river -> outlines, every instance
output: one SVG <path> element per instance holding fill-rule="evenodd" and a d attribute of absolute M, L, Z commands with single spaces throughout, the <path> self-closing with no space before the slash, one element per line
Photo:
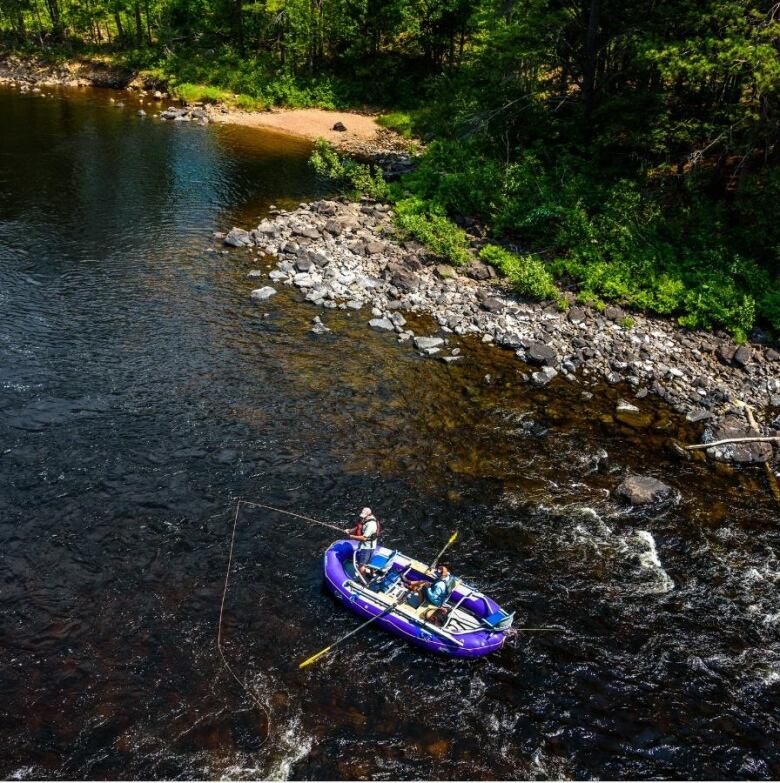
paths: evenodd
<path fill-rule="evenodd" d="M 287 288 L 262 305 L 250 301 L 248 271 L 268 264 L 244 251 L 223 252 L 211 232 L 255 224 L 274 205 L 287 208 L 322 192 L 306 163 L 308 144 L 255 129 L 169 124 L 137 116 L 135 98 L 118 108 L 107 91 L 45 89 L 45 96 L 0 91 L 0 665 L 0 776 L 7 778 L 616 778 L 780 778 L 780 527 L 759 469 L 734 471 L 682 460 L 667 446 L 670 436 L 692 441 L 699 432 L 658 403 L 647 404 L 654 424 L 642 434 L 614 420 L 615 401 L 629 390 L 561 383 L 533 391 L 520 380 L 512 353 L 463 339 L 464 361 L 451 365 L 426 358 L 365 326 L 370 315 L 327 312 L 328 335 L 309 333 L 316 310 Z M 473 662 L 442 661 L 371 629 L 325 661 L 299 672 L 298 662 L 357 624 L 322 588 L 321 556 L 333 533 L 258 509 L 242 512 L 236 532 L 235 565 L 226 607 L 225 654 L 271 715 L 270 725 L 221 666 L 214 643 L 235 501 L 240 496 L 345 525 L 367 504 L 384 520 L 383 540 L 423 559 L 432 557 L 456 528 L 462 535 L 448 557 L 453 569 L 517 612 L 519 627 L 554 626 L 555 632 L 517 634 L 498 654 Z M 677 501 L 651 511 L 626 508 L 608 496 L 627 470 L 649 473 L 675 487 Z"/>

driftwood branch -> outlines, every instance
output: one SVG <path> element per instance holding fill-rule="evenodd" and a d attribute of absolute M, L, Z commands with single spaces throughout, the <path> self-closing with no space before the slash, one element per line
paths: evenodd
<path fill-rule="evenodd" d="M 731 443 L 754 442 L 780 442 L 780 436 L 752 436 L 748 437 L 739 437 L 726 439 L 705 443 L 689 445 L 684 447 L 687 450 L 705 449 Z"/>

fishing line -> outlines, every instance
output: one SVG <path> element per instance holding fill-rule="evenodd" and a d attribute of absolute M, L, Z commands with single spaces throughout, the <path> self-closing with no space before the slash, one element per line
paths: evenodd
<path fill-rule="evenodd" d="M 335 530 L 343 534 L 343 529 L 316 519 L 260 503 L 237 499 L 229 550 L 229 554 L 219 615 L 217 641 L 217 648 L 223 664 L 233 678 L 249 697 L 266 720 L 266 736 L 262 741 L 260 747 L 267 743 L 270 737 L 271 729 L 271 719 L 269 710 L 260 701 L 253 691 L 238 676 L 228 662 L 225 656 L 222 645 L 223 618 L 233 559 L 236 532 L 240 509 L 242 505 L 266 509 Z"/>

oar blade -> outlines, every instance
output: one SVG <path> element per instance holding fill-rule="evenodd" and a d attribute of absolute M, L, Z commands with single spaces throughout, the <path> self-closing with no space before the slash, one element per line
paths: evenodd
<path fill-rule="evenodd" d="M 328 653 L 331 649 L 333 645 L 330 645 L 304 661 L 299 664 L 299 669 L 303 669 L 313 663 L 321 657 Z"/>

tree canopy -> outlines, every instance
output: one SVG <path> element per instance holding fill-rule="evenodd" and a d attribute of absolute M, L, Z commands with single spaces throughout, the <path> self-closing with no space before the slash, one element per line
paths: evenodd
<path fill-rule="evenodd" d="M 481 219 L 493 235 L 518 244 L 593 299 L 608 298 L 688 318 L 691 325 L 723 325 L 743 335 L 757 320 L 780 331 L 778 196 L 780 192 L 778 124 L 780 94 L 780 5 L 769 0 L 389 0 L 0 0 L 0 27 L 8 44 L 69 52 L 107 50 L 182 85 L 197 84 L 244 94 L 264 104 L 343 106 L 362 104 L 397 109 L 397 126 L 437 139 L 405 186 L 433 214 Z"/>

